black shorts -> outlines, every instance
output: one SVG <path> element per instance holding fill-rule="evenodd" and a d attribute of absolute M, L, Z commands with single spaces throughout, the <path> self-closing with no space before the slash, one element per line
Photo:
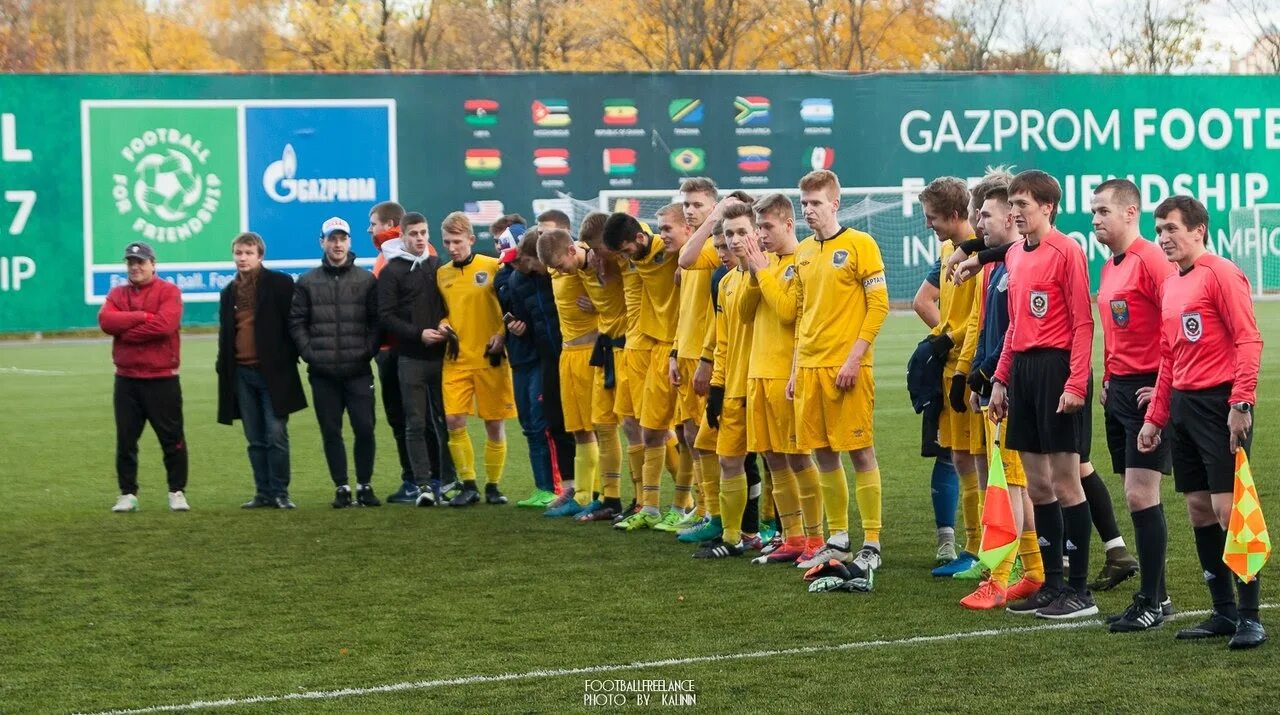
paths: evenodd
<path fill-rule="evenodd" d="M 1172 443 L 1172 459 L 1175 487 L 1181 493 L 1204 491 L 1212 493 L 1232 493 L 1234 486 L 1235 457 L 1230 451 L 1230 434 L 1227 424 L 1231 384 L 1193 391 L 1172 390 L 1169 422 L 1165 431 Z M 1252 436 L 1256 428 L 1256 423 L 1244 442 L 1243 447 L 1248 455 Z"/>
<path fill-rule="evenodd" d="M 1114 376 L 1110 379 L 1107 391 L 1107 402 L 1104 408 L 1106 438 L 1114 473 L 1123 475 L 1128 468 L 1154 470 L 1166 475 L 1171 474 L 1171 448 L 1167 432 L 1158 448 L 1152 453 L 1141 453 L 1137 448 L 1137 437 L 1145 421 L 1146 410 L 1138 406 L 1136 393 L 1141 388 L 1154 387 L 1157 377 L 1155 373 L 1138 375 Z"/>
<path fill-rule="evenodd" d="M 1083 409 L 1075 414 L 1058 414 L 1057 408 L 1070 372 L 1069 351 L 1056 349 L 1038 349 L 1014 354 L 1008 390 L 1009 398 L 1008 431 L 1004 440 L 1008 448 L 1037 454 L 1078 453 L 1082 462 L 1089 460 L 1091 443 L 1093 379 L 1091 374 Z"/>

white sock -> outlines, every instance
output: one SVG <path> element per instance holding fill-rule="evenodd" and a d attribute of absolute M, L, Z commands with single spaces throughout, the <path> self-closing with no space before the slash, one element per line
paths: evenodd
<path fill-rule="evenodd" d="M 1123 537 L 1117 537 L 1104 543 L 1104 551 L 1108 551 L 1114 548 L 1124 548 L 1126 544 Z"/>
<path fill-rule="evenodd" d="M 841 532 L 833 535 L 826 541 L 828 545 L 847 550 L 849 549 L 849 537 L 847 532 Z"/>

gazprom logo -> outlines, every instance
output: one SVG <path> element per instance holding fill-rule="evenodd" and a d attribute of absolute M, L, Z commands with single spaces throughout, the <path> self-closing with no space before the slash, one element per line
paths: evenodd
<path fill-rule="evenodd" d="M 347 202 L 374 202 L 378 198 L 376 178 L 297 178 L 299 161 L 292 144 L 286 144 L 280 159 L 269 164 L 263 174 L 262 181 L 264 190 L 271 199 L 278 203 Z"/>

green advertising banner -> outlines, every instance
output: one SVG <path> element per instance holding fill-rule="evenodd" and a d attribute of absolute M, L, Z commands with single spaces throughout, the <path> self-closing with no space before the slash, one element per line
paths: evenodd
<path fill-rule="evenodd" d="M 490 246 L 486 225 L 501 214 L 560 208 L 578 220 L 589 210 L 624 210 L 645 217 L 674 198 L 681 177 L 707 174 L 726 189 L 794 191 L 799 176 L 815 168 L 831 168 L 842 177 L 842 221 L 872 232 L 883 249 L 892 299 L 908 301 L 937 255 L 937 239 L 926 229 L 916 197 L 927 181 L 945 174 L 976 180 L 990 165 L 1044 169 L 1059 178 L 1064 192 L 1058 225 L 1085 247 L 1095 271 L 1108 254 L 1092 237 L 1089 202 L 1094 187 L 1111 176 L 1131 177 L 1143 192 L 1143 234 L 1152 236 L 1151 209 L 1171 193 L 1193 194 L 1210 208 L 1212 248 L 1240 262 L 1257 290 L 1280 290 L 1280 188 L 1271 184 L 1280 174 L 1280 78 L 1051 75 L 837 75 L 802 73 L 530 74 L 0 76 L 0 332 L 91 327 L 106 291 L 124 279 L 122 250 L 132 240 L 146 240 L 156 248 L 160 275 L 183 288 L 188 324 L 211 323 L 218 291 L 235 276 L 228 244 L 239 231 L 254 230 L 266 238 L 268 264 L 296 275 L 319 262 L 318 228 L 327 217 L 341 216 L 357 230 L 354 251 L 366 266 L 375 258 L 372 243 L 360 233 L 372 204 L 391 198 L 427 215 L 435 232 L 446 213 L 462 210 L 476 225 L 482 249 Z"/>

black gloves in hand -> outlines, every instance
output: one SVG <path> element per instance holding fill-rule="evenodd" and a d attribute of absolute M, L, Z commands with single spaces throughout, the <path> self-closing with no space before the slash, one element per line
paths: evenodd
<path fill-rule="evenodd" d="M 952 376 L 949 393 L 949 400 L 953 411 L 957 413 L 964 413 L 968 411 L 968 407 L 965 395 L 965 385 L 966 381 L 965 376 L 958 374 Z"/>
<path fill-rule="evenodd" d="M 714 385 L 709 388 L 706 406 L 706 415 L 709 426 L 714 429 L 719 429 L 719 419 L 723 409 L 725 387 Z"/>
<path fill-rule="evenodd" d="M 458 360 L 460 352 L 460 346 L 458 337 L 455 331 L 450 327 L 447 326 L 441 329 L 446 335 L 446 357 L 450 360 Z"/>
<path fill-rule="evenodd" d="M 971 391 L 975 392 L 984 398 L 990 398 L 992 384 L 990 378 L 983 373 L 981 368 L 975 367 L 970 372 L 967 379 L 967 383 Z"/>
<path fill-rule="evenodd" d="M 944 359 L 954 346 L 954 342 L 950 335 L 944 332 L 939 335 L 929 337 L 928 339 L 935 359 L 940 360 Z"/>

